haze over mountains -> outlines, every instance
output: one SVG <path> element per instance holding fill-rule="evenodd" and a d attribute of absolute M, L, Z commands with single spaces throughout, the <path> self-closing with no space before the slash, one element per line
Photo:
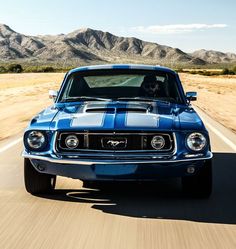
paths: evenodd
<path fill-rule="evenodd" d="M 0 23 L 0 62 L 18 61 L 44 63 L 55 63 L 64 65 L 81 64 L 108 63 L 138 63 L 161 64 L 167 64 L 176 65 L 180 64 L 201 65 L 216 63 L 229 63 L 236 62 L 236 54 L 230 53 L 224 53 L 216 51 L 199 50 L 190 54 L 186 53 L 179 49 L 144 41 L 134 38 L 119 37 L 107 32 L 90 29 L 80 29 L 67 34 L 35 36 L 28 36 L 16 32 L 6 25 Z"/>

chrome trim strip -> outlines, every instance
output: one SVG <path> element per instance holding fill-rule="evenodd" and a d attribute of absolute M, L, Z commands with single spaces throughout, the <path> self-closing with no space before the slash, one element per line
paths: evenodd
<path fill-rule="evenodd" d="M 89 135 L 157 135 L 155 134 L 164 135 L 169 135 L 168 133 L 160 132 L 156 131 L 158 132 L 152 132 L 148 133 L 146 132 L 144 133 L 140 132 L 136 132 L 128 131 L 125 133 L 126 132 L 122 132 L 120 133 L 119 131 L 113 132 L 105 132 L 107 133 L 103 132 L 99 133 L 100 132 L 91 132 L 87 131 L 83 132 L 71 131 L 67 132 L 62 132 L 59 134 L 69 134 L 74 133 L 82 135 L 88 134 Z"/>
<path fill-rule="evenodd" d="M 117 151 L 110 151 L 110 153 L 102 152 L 101 150 L 101 153 L 95 153 L 92 151 L 88 151 L 90 152 L 82 153 L 69 153 L 65 152 L 63 153 L 57 153 L 56 156 L 61 157 L 66 156 L 70 157 L 68 156 L 82 157 L 82 156 L 86 157 L 91 157 L 91 158 L 95 156 L 98 158 L 111 157 L 135 157 L 141 157 L 150 156 L 155 157 L 166 156 L 170 157 L 174 155 L 173 154 L 167 153 L 153 153 L 153 151 L 145 153 L 146 152 L 139 153 L 132 151 L 134 152 L 126 153 L 120 153 Z M 46 152 L 48 153 L 39 154 L 42 155 L 47 155 L 50 153 Z M 35 152 L 34 154 L 36 154 Z"/>
<path fill-rule="evenodd" d="M 77 150 L 73 150 L 73 151 L 75 155 L 79 155 L 80 152 L 82 156 L 84 152 L 85 153 L 87 152 L 96 153 L 121 153 L 129 155 L 127 154 L 132 153 L 158 153 L 160 152 L 168 154 L 166 155 L 174 154 L 170 149 L 170 153 L 167 152 L 169 151 L 163 150 L 141 150 L 143 149 L 137 150 L 129 150 L 123 151 L 125 150 L 102 150 L 84 149 L 79 149 Z M 58 155 L 70 155 L 68 154 L 72 152 L 69 149 L 68 152 L 57 152 Z M 78 154 L 75 154 L 76 153 Z"/>
<path fill-rule="evenodd" d="M 30 154 L 23 150 L 22 155 L 25 159 L 26 158 L 45 161 L 53 163 L 64 164 L 76 164 L 85 165 L 104 164 L 144 164 L 163 163 L 170 163 L 187 162 L 211 159 L 213 155 L 212 152 L 209 152 L 209 155 L 201 158 L 182 159 L 180 160 L 141 160 L 137 161 L 133 160 L 133 161 L 122 160 L 118 161 L 112 160 L 102 160 L 104 161 L 98 160 L 89 160 L 85 159 L 83 160 L 71 159 L 67 159 L 59 158 L 55 156 L 55 158 L 51 157 L 42 156 L 38 155 L 34 155 Z"/>

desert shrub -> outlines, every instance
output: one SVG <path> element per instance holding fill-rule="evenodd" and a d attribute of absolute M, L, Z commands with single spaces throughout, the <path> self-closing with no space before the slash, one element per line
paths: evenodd
<path fill-rule="evenodd" d="M 234 66 L 232 71 L 236 74 L 236 66 Z"/>
<path fill-rule="evenodd" d="M 40 70 L 42 70 L 42 72 L 54 72 L 55 71 L 53 67 L 44 67 Z"/>
<path fill-rule="evenodd" d="M 229 74 L 229 69 L 228 68 L 224 68 L 222 71 L 222 74 L 225 75 Z"/>
<path fill-rule="evenodd" d="M 33 73 L 34 71 L 34 73 L 53 72 L 57 71 L 57 68 L 55 68 L 51 66 L 41 66 L 27 65 L 26 67 L 25 65 L 24 72 L 29 72 Z"/>
<path fill-rule="evenodd" d="M 179 73 L 181 73 L 185 71 L 181 68 L 176 68 L 175 71 Z"/>
<path fill-rule="evenodd" d="M 35 72 L 37 72 L 38 68 L 37 66 L 25 66 L 24 68 L 24 72 L 30 73 Z"/>
<path fill-rule="evenodd" d="M 211 76 L 213 74 L 209 71 L 205 71 L 201 73 L 202 75 L 207 76 Z"/>
<path fill-rule="evenodd" d="M 21 73 L 23 70 L 22 66 L 19 64 L 12 64 L 8 66 L 8 71 L 7 69 L 8 72 L 17 73 Z"/>
<path fill-rule="evenodd" d="M 4 73 L 8 71 L 7 70 L 4 66 L 0 66 L 0 73 Z"/>
<path fill-rule="evenodd" d="M 230 70 L 227 68 L 226 68 L 222 70 L 222 74 L 225 75 L 234 75 L 235 73 L 235 71 L 234 70 Z"/>
<path fill-rule="evenodd" d="M 193 71 L 188 71 L 188 73 L 192 74 L 196 74 L 206 76 L 210 76 L 221 75 L 222 73 L 221 71 L 217 71 L 203 70 L 191 70 Z"/>

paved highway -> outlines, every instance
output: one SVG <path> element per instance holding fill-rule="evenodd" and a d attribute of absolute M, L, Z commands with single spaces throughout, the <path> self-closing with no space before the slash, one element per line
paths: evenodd
<path fill-rule="evenodd" d="M 178 180 L 162 181 L 155 185 L 137 185 L 117 186 L 113 190 L 110 186 L 107 190 L 85 189 L 81 187 L 81 181 L 63 178 L 58 178 L 57 189 L 54 195 L 36 197 L 29 194 L 24 190 L 23 181 L 23 160 L 20 155 L 22 148 L 22 144 L 14 138 L 0 145 L 0 249 L 41 248 L 105 248 L 120 249 L 125 248 L 170 249 L 174 248 L 189 249 L 193 248 L 210 249 L 230 249 L 236 248 L 236 135 L 213 120 L 203 113 L 198 111 L 206 122 L 210 132 L 214 154 L 214 188 L 212 196 L 209 200 L 188 199 L 181 195 L 180 183 Z"/>

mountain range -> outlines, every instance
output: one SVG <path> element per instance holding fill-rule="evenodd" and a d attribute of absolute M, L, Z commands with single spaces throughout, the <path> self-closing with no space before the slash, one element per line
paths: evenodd
<path fill-rule="evenodd" d="M 30 36 L 19 33 L 13 30 L 8 26 L 4 24 L 0 24 L 0 62 L 19 61 L 34 63 L 56 63 L 65 65 L 80 64 L 111 63 L 141 63 L 179 65 L 177 64 L 201 65 L 219 63 L 229 63 L 236 62 L 236 54 L 232 53 L 226 53 L 210 50 L 199 50 L 192 53 L 186 53 L 179 49 L 151 42 L 144 41 L 133 37 L 119 37 L 107 32 L 95 30 L 89 28 L 76 30 L 76 31 L 66 34 Z"/>

